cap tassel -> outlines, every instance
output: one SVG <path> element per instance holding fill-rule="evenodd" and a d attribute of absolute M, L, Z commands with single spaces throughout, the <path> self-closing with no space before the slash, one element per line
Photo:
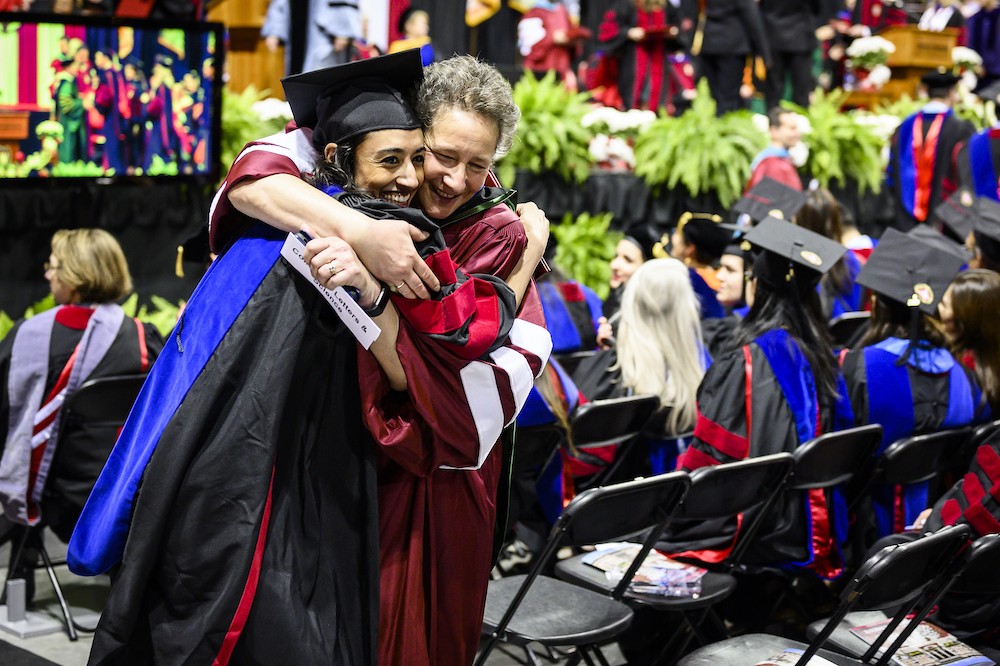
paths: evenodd
<path fill-rule="evenodd" d="M 183 263 L 183 257 L 184 249 L 183 245 L 177 247 L 177 253 L 175 265 L 175 275 L 179 278 L 184 278 Z"/>
<path fill-rule="evenodd" d="M 898 366 L 902 366 L 907 362 L 913 352 L 919 341 L 920 306 L 921 301 L 918 295 L 914 292 L 905 304 L 910 308 L 910 315 L 909 338 L 907 348 L 899 358 L 894 362 Z"/>

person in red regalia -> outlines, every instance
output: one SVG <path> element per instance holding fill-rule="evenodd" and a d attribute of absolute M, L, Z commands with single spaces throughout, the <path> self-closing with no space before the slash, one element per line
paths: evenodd
<path fill-rule="evenodd" d="M 518 44 L 520 52 L 524 59 L 524 67 L 538 75 L 543 75 L 549 71 L 556 71 L 560 79 L 564 81 L 570 90 L 578 90 L 577 81 L 571 67 L 573 58 L 581 52 L 582 42 L 590 37 L 590 31 L 577 25 L 564 5 L 558 1 L 552 2 L 536 2 L 533 8 L 524 14 L 518 25 Z"/>
<path fill-rule="evenodd" d="M 598 39 L 605 58 L 617 58 L 619 93 L 626 107 L 657 110 L 661 107 L 671 107 L 674 95 L 693 86 L 691 66 L 684 58 L 672 59 L 668 56 L 679 50 L 680 45 L 677 40 L 680 30 L 681 16 L 679 8 L 664 0 L 618 0 L 606 14 L 600 28 Z"/>

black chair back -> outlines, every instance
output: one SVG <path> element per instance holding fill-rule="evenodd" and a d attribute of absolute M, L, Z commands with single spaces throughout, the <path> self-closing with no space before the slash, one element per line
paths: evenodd
<path fill-rule="evenodd" d="M 558 449 L 565 438 L 565 432 L 557 425 L 547 424 L 538 426 L 518 427 L 516 433 L 516 443 L 512 469 L 514 474 L 528 471 L 545 464 Z"/>
<path fill-rule="evenodd" d="M 686 472 L 673 472 L 658 476 L 586 490 L 572 500 L 553 528 L 552 536 L 562 531 L 562 545 L 580 546 L 614 540 L 627 539 L 663 522 L 671 516 L 691 484 L 691 479 Z"/>
<path fill-rule="evenodd" d="M 850 312 L 840 315 L 829 322 L 829 330 L 835 347 L 844 347 L 852 340 L 861 328 L 868 324 L 870 320 L 870 312 L 864 311 L 859 312 Z"/>
<path fill-rule="evenodd" d="M 848 482 L 858 471 L 870 465 L 876 451 L 883 438 L 883 428 L 879 425 L 875 424 L 824 434 L 802 445 L 792 454 L 795 460 L 794 468 L 789 480 L 789 490 L 805 490 L 827 488 Z"/>
<path fill-rule="evenodd" d="M 584 360 L 593 356 L 596 352 L 593 350 L 589 350 L 560 354 L 553 355 L 558 363 L 565 370 L 567 374 L 572 375 L 580 364 Z"/>
<path fill-rule="evenodd" d="M 639 395 L 612 399 L 598 400 L 578 406 L 571 416 L 571 424 L 573 443 L 580 448 L 612 445 L 621 443 L 638 435 L 659 405 L 659 398 L 654 395 Z"/>
<path fill-rule="evenodd" d="M 951 591 L 960 593 L 981 595 L 985 594 L 992 595 L 1000 595 L 1000 534 L 989 534 L 981 537 L 972 543 L 964 555 L 967 561 L 964 567 L 951 587 Z"/>
<path fill-rule="evenodd" d="M 84 383 L 67 399 L 62 409 L 62 423 L 75 422 L 86 422 L 92 424 L 123 425 L 147 375 L 125 375 L 94 379 Z"/>
<path fill-rule="evenodd" d="M 905 485 L 930 480 L 943 471 L 947 457 L 951 452 L 956 451 L 967 441 L 971 434 L 968 428 L 963 428 L 916 436 L 892 443 L 883 453 L 876 464 L 875 481 L 888 485 Z"/>
<path fill-rule="evenodd" d="M 698 468 L 691 473 L 691 488 L 676 515 L 677 520 L 714 520 L 736 515 L 767 501 L 782 488 L 786 478 L 792 471 L 794 460 L 792 455 L 787 452 L 773 455 L 751 458 L 746 460 Z"/>

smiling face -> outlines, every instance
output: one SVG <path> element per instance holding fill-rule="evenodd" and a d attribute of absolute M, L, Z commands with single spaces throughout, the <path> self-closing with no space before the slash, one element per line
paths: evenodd
<path fill-rule="evenodd" d="M 717 275 L 720 285 L 717 296 L 720 304 L 732 306 L 740 302 L 743 296 L 744 282 L 743 257 L 728 254 L 721 256 L 720 265 Z"/>
<path fill-rule="evenodd" d="M 425 150 L 421 130 L 391 130 L 375 131 L 368 134 L 358 147 L 355 156 L 355 183 L 358 188 L 373 196 L 401 206 L 408 206 L 424 179 L 424 168 Z M 326 151 L 328 160 L 332 157 L 332 144 L 328 144 Z"/>
<path fill-rule="evenodd" d="M 611 272 L 610 286 L 613 289 L 627 282 L 643 262 L 642 252 L 639 247 L 627 240 L 620 240 L 616 248 L 616 257 L 610 262 Z"/>
<path fill-rule="evenodd" d="M 425 133 L 424 140 L 427 149 L 424 170 L 425 181 L 417 196 L 421 208 L 428 217 L 439 220 L 447 218 L 484 186 L 498 140 L 498 129 L 493 123 L 477 114 L 454 108 L 441 110 Z"/>

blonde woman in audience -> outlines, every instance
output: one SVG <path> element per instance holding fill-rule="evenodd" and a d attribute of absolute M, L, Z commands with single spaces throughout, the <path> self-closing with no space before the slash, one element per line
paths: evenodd
<path fill-rule="evenodd" d="M 599 352 L 582 363 L 573 376 L 579 390 L 589 400 L 653 393 L 660 401 L 658 436 L 664 438 L 650 441 L 650 461 L 654 474 L 673 469 L 673 459 L 678 453 L 676 436 L 692 429 L 696 418 L 696 393 L 710 359 L 702 343 L 699 321 L 699 303 L 691 284 L 687 267 L 680 260 L 665 258 L 647 261 L 638 268 L 627 284 L 623 294 L 616 347 Z M 613 458 L 613 451 L 607 451 L 608 457 Z"/>

